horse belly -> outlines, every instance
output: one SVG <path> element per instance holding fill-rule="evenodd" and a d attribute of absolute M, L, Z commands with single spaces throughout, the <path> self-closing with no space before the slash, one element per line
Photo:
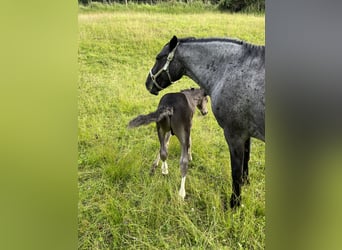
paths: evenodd
<path fill-rule="evenodd" d="M 218 123 L 221 128 L 225 128 L 227 123 L 227 116 L 226 114 L 230 112 L 223 107 L 219 106 L 213 101 L 212 102 L 212 110 L 216 119 Z"/>
<path fill-rule="evenodd" d="M 226 129 L 251 136 L 259 139 L 264 141 L 264 115 L 261 113 L 253 113 L 249 106 L 243 102 L 239 103 L 227 102 L 230 98 L 220 98 L 217 100 L 212 100 L 212 110 L 217 121 L 221 128 Z M 223 101 L 226 100 L 226 102 Z"/>

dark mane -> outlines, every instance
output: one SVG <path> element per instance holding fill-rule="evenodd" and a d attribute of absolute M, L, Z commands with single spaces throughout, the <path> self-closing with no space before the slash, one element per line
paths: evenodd
<path fill-rule="evenodd" d="M 254 50 L 265 51 L 265 46 L 263 45 L 257 45 L 245 42 L 243 42 L 244 47 L 249 50 Z"/>
<path fill-rule="evenodd" d="M 243 44 L 245 51 L 245 58 L 250 57 L 261 57 L 264 61 L 265 59 L 265 46 L 261 45 L 256 45 L 245 42 L 243 42 Z"/>
<path fill-rule="evenodd" d="M 227 42 L 236 44 L 241 45 L 245 42 L 242 41 L 237 39 L 225 38 L 199 38 L 197 39 L 193 37 L 189 38 L 179 39 L 181 43 L 182 42 Z"/>
<path fill-rule="evenodd" d="M 180 42 L 188 43 L 195 42 L 206 42 L 204 43 L 213 42 L 224 42 L 231 43 L 239 45 L 242 45 L 245 49 L 247 57 L 248 56 L 260 56 L 264 57 L 265 51 L 265 46 L 263 45 L 257 45 L 249 43 L 246 42 L 238 39 L 224 38 L 201 38 L 197 39 L 193 37 L 191 37 L 187 38 L 179 39 Z"/>

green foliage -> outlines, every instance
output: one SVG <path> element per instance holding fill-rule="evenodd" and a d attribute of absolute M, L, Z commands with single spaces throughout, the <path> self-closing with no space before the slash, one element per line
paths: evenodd
<path fill-rule="evenodd" d="M 80 8 L 84 10 L 100 10 L 104 11 L 114 10 L 120 8 L 126 8 L 128 7 L 138 9 L 143 9 L 153 11 L 157 10 L 166 12 L 169 11 L 177 12 L 186 10 L 190 11 L 209 10 L 219 9 L 225 11 L 236 12 L 261 13 L 265 13 L 265 0 L 196 0 L 182 1 L 164 0 L 166 1 L 158 0 L 159 1 L 151 0 L 144 0 L 128 1 L 127 4 L 124 0 L 110 1 L 102 1 L 80 0 Z"/>
<path fill-rule="evenodd" d="M 264 12 L 265 10 L 265 0 L 221 0 L 219 3 L 219 8 L 222 10 L 229 10 L 233 12 L 241 12 L 239 11 L 248 12 Z"/>
<path fill-rule="evenodd" d="M 204 117 L 197 112 L 193 119 L 192 140 L 193 160 L 190 164 L 186 185 L 187 196 L 185 201 L 179 201 L 178 194 L 180 183 L 179 161 L 180 147 L 176 138 L 172 137 L 170 142 L 168 163 L 169 167 L 169 176 L 163 176 L 159 167 L 153 177 L 148 174 L 159 147 L 154 124 L 129 130 L 126 128 L 129 120 L 140 114 L 147 113 L 155 110 L 161 95 L 197 85 L 188 78 L 183 78 L 156 97 L 146 91 L 144 82 L 157 54 L 165 43 L 175 34 L 180 37 L 194 36 L 199 37 L 235 37 L 258 44 L 264 44 L 265 28 L 263 16 L 210 12 L 174 14 L 180 11 L 155 11 L 153 15 L 147 10 L 133 10 L 129 7 L 108 12 L 102 12 L 86 10 L 79 13 L 79 69 L 78 110 L 79 190 L 78 218 L 79 230 L 79 249 L 263 249 L 265 245 L 265 171 L 264 144 L 256 140 L 252 141 L 250 168 L 251 184 L 242 189 L 244 207 L 234 211 L 224 211 L 222 204 L 231 191 L 231 179 L 228 148 L 221 131 L 209 107 L 209 114 Z"/>
<path fill-rule="evenodd" d="M 161 2 L 157 4 L 140 3 L 140 4 L 134 2 L 130 2 L 126 5 L 118 3 L 107 4 L 103 4 L 95 2 L 93 2 L 87 5 L 79 5 L 79 9 L 81 13 L 84 12 L 95 12 L 93 11 L 106 12 L 120 11 L 135 10 L 142 11 L 152 13 L 199 13 L 207 11 L 212 11 L 217 9 L 217 5 L 212 4 L 208 3 L 204 3 L 200 1 L 196 1 L 188 3 L 182 2 L 168 1 L 164 1 L 166 2 Z"/>

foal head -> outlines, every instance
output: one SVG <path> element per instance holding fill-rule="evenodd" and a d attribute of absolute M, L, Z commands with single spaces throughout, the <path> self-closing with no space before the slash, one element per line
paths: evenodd
<path fill-rule="evenodd" d="M 208 102 L 208 98 L 206 92 L 205 93 L 204 89 L 198 89 L 193 88 L 189 89 L 183 90 L 181 92 L 190 97 L 195 105 L 200 111 L 202 115 L 206 115 L 208 112 L 207 106 Z"/>

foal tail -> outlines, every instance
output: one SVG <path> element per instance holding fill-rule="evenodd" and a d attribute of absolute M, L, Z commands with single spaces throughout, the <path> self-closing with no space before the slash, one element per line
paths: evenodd
<path fill-rule="evenodd" d="M 159 107 L 155 112 L 150 113 L 146 115 L 140 115 L 133 119 L 129 122 L 128 127 L 129 128 L 137 127 L 142 125 L 146 125 L 153 122 L 158 122 L 164 118 L 164 117 L 173 115 L 173 109 L 172 107 L 162 106 L 163 107 Z"/>

